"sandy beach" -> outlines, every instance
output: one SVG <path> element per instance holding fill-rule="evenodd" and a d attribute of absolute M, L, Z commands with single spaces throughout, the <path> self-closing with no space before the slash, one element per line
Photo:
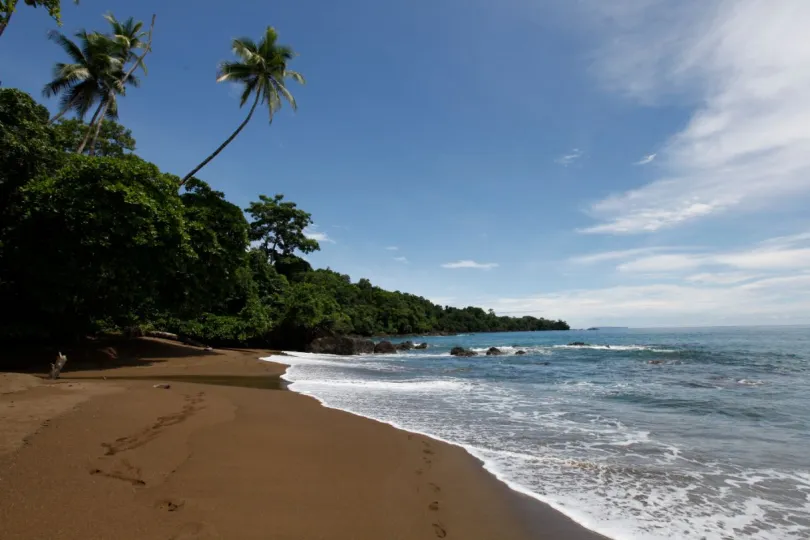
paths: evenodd
<path fill-rule="evenodd" d="M 49 383 L 32 374 L 2 373 L 0 381 L 0 539 L 342 539 L 351 540 L 460 538 L 465 540 L 556 539 L 588 540 L 600 538 L 548 507 L 508 489 L 462 449 L 343 412 L 324 408 L 315 400 L 283 389 L 278 376 L 284 372 L 283 355 L 277 363 L 258 360 L 271 352 L 255 350 L 220 350 L 211 352 L 162 340 L 140 339 L 70 359 L 62 380 Z M 154 387 L 162 381 L 170 388 Z"/>

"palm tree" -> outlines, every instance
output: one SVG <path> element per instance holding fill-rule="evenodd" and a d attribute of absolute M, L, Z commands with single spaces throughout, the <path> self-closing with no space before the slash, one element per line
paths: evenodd
<path fill-rule="evenodd" d="M 44 86 L 43 93 L 46 97 L 61 95 L 59 113 L 50 120 L 51 123 L 59 119 L 70 110 L 74 110 L 79 118 L 83 119 L 95 102 L 104 100 L 108 86 L 114 83 L 122 69 L 121 61 L 115 56 L 115 43 L 107 37 L 97 33 L 77 32 L 78 43 L 71 40 L 62 33 L 53 31 L 49 34 L 49 38 L 62 48 L 71 59 L 73 63 L 57 63 L 53 70 L 53 80 Z"/>
<path fill-rule="evenodd" d="M 102 99 L 85 136 L 76 152 L 82 153 L 86 145 L 90 142 L 90 156 L 95 154 L 95 144 L 102 124 L 105 118 L 113 120 L 117 119 L 117 94 L 124 94 L 126 85 L 138 86 L 138 79 L 132 75 L 139 66 L 146 74 L 146 67 L 142 60 L 148 52 L 151 45 L 151 36 L 153 25 L 148 34 L 150 40 L 146 43 L 141 39 L 148 35 L 143 29 L 143 23 L 131 17 L 121 23 L 111 13 L 104 16 L 112 28 L 111 39 L 114 43 L 115 57 L 121 62 L 122 70 L 118 73 L 119 77 L 115 84 L 108 86 L 106 96 Z M 125 73 L 123 69 L 130 61 L 134 63 Z M 141 49 L 146 50 L 139 58 L 136 53 Z"/>
<path fill-rule="evenodd" d="M 239 107 L 244 106 L 254 93 L 254 101 L 246 118 L 222 145 L 181 180 L 181 186 L 218 155 L 226 146 L 232 142 L 248 123 L 260 102 L 267 104 L 271 123 L 275 112 L 281 108 L 282 96 L 294 110 L 298 108 L 294 98 L 285 85 L 285 79 L 290 78 L 301 84 L 305 83 L 303 75 L 287 69 L 287 63 L 296 55 L 290 46 L 276 44 L 278 35 L 274 28 L 268 27 L 258 44 L 249 38 L 241 38 L 233 40 L 232 47 L 234 53 L 239 57 L 240 61 L 232 62 L 224 62 L 220 64 L 217 82 L 229 81 L 241 84 L 243 88 Z"/>

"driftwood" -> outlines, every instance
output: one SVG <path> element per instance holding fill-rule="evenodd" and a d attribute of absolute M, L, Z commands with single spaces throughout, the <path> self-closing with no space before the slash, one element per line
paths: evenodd
<path fill-rule="evenodd" d="M 158 338 L 176 341 L 186 344 L 207 349 L 208 351 L 212 348 L 187 336 L 181 336 L 172 333 L 160 331 L 149 331 L 144 334 L 148 337 Z"/>
<path fill-rule="evenodd" d="M 58 379 L 61 372 L 68 358 L 59 351 L 56 362 L 51 364 L 51 368 L 49 378 L 53 380 Z"/>

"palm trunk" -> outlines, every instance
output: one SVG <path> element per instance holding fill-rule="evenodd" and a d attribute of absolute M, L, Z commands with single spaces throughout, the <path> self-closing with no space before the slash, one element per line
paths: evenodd
<path fill-rule="evenodd" d="M 71 102 L 68 106 L 61 110 L 58 114 L 51 118 L 48 122 L 49 125 L 54 123 L 62 117 L 72 108 L 73 102 Z"/>
<path fill-rule="evenodd" d="M 249 122 L 259 102 L 261 94 L 257 91 L 256 98 L 246 118 L 229 138 L 221 145 L 206 159 L 183 178 L 180 183 L 181 188 L 186 182 L 211 161 L 229 144 L 230 144 Z"/>
<path fill-rule="evenodd" d="M 106 114 L 109 104 L 109 102 L 106 103 L 97 121 L 94 130 L 92 124 L 88 129 L 88 134 L 93 130 L 93 135 L 90 143 L 89 154 L 91 156 L 95 156 L 96 146 L 97 139 Z"/>
<path fill-rule="evenodd" d="M 94 114 L 88 127 L 87 133 L 86 134 L 76 151 L 77 154 L 82 154 L 90 139 L 91 129 L 94 124 L 96 120 L 99 116 L 103 108 L 106 109 L 106 105 L 103 100 L 99 105 Z"/>

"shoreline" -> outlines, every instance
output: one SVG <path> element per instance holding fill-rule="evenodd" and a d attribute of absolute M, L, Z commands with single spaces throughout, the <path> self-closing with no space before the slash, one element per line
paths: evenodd
<path fill-rule="evenodd" d="M 18 539 L 52 537 L 56 529 L 60 538 L 350 538 L 360 540 L 376 538 L 540 539 L 604 540 L 545 503 L 515 491 L 484 468 L 481 460 L 459 446 L 321 404 L 316 398 L 299 393 L 252 387 L 239 379 L 282 379 L 288 367 L 281 357 L 259 350 L 223 350 L 208 354 L 190 347 L 149 340 L 140 342 L 159 350 L 115 366 L 68 372 L 57 383 L 38 382 L 28 375 L 0 377 L 0 439 L 20 439 L 17 447 L 0 444 L 0 474 L 5 488 L 0 495 L 0 537 Z M 154 388 L 157 380 L 171 381 L 169 389 Z M 222 380 L 230 377 L 234 385 L 222 386 Z M 19 430 L 5 429 L 7 420 Z"/>
<path fill-rule="evenodd" d="M 513 504 L 518 507 L 522 507 L 524 514 L 524 519 L 535 526 L 548 527 L 547 519 L 569 521 L 574 528 L 580 528 L 588 536 L 559 536 L 559 538 L 582 538 L 586 540 L 611 540 L 610 538 L 578 521 L 551 502 L 544 500 L 539 496 L 526 488 L 507 479 L 501 474 L 487 467 L 487 462 L 476 454 L 473 448 L 440 437 L 430 433 L 408 429 L 394 422 L 382 420 L 356 412 L 331 406 L 314 395 L 295 391 L 292 387 L 296 382 L 288 378 L 288 371 L 291 365 L 285 363 L 281 360 L 277 360 L 277 355 L 259 359 L 272 364 L 282 365 L 285 369 L 278 377 L 286 382 L 287 389 L 295 394 L 315 400 L 319 405 L 327 409 L 348 414 L 404 432 L 431 439 L 441 444 L 458 448 L 475 461 L 482 471 L 502 484 L 510 492 L 506 496 L 514 499 Z M 569 527 L 563 527 L 562 533 L 571 534 Z M 294 352 L 285 351 L 284 356 L 295 356 Z"/>

